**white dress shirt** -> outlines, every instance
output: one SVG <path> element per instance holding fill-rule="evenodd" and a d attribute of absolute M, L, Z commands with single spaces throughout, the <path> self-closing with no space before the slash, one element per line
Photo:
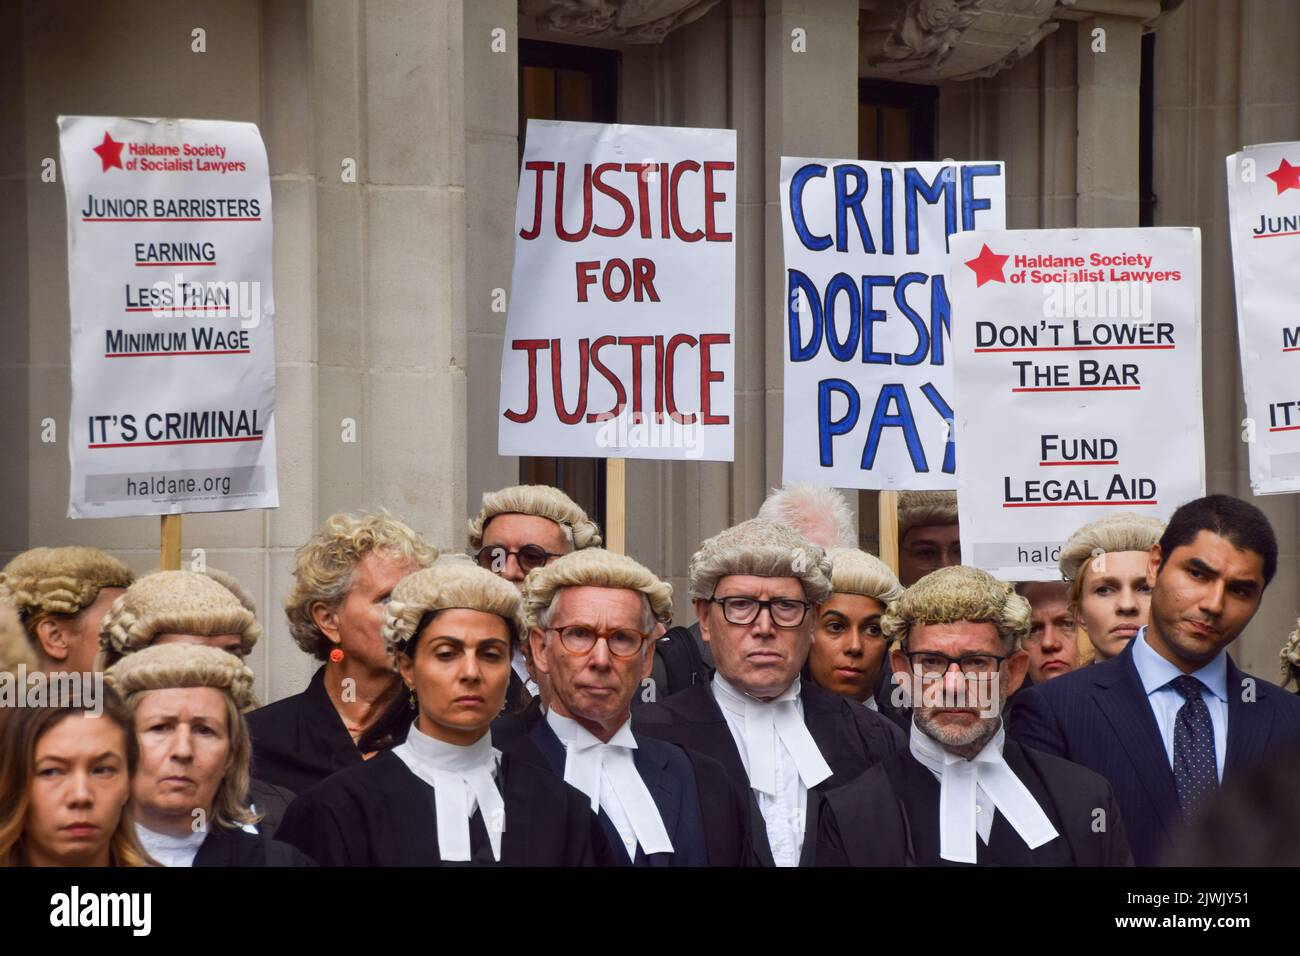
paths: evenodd
<path fill-rule="evenodd" d="M 1143 626 L 1134 638 L 1133 661 L 1158 725 L 1171 768 L 1173 764 L 1176 716 L 1186 699 L 1169 683 L 1184 674 L 1176 666 L 1159 655 L 1145 640 L 1147 628 Z M 1218 778 L 1222 782 L 1227 746 L 1228 712 L 1227 693 L 1227 652 L 1225 648 L 1215 658 L 1191 675 L 1203 683 L 1202 698 L 1207 705 L 1213 728 Z"/>
<path fill-rule="evenodd" d="M 413 722 L 405 742 L 393 748 L 393 753 L 420 779 L 434 788 L 436 821 L 440 858 L 445 861 L 468 861 L 472 859 L 469 822 L 476 807 L 480 808 L 495 861 L 500 861 L 502 834 L 506 826 L 504 801 L 496 783 L 501 754 L 491 744 L 491 732 L 487 732 L 475 743 L 465 746 L 448 743 L 423 734 Z"/>
<path fill-rule="evenodd" d="M 973 864 L 977 862 L 976 835 L 988 846 L 995 813 L 1000 808 L 1008 822 L 1032 850 L 1059 836 L 1048 816 L 1002 756 L 1005 740 L 1005 727 L 1001 725 L 996 733 L 972 759 L 952 753 L 920 730 L 913 721 L 909 738 L 909 748 L 912 755 L 933 773 L 940 784 L 940 857 L 945 860 Z"/>
<path fill-rule="evenodd" d="M 539 687 L 531 678 L 528 671 L 525 657 L 521 649 L 517 645 L 512 655 L 511 666 L 515 673 L 521 680 L 532 697 L 537 697 L 540 691 Z"/>
<path fill-rule="evenodd" d="M 763 817 L 773 858 L 777 866 L 798 867 L 805 837 L 808 789 L 832 775 L 804 722 L 799 678 L 778 698 L 769 702 L 760 701 L 734 687 L 716 672 L 712 682 L 713 693 L 735 742 Z"/>
<path fill-rule="evenodd" d="M 546 713 L 546 720 L 566 749 L 565 782 L 579 789 L 590 799 L 593 813 L 605 812 L 617 831 L 629 860 L 635 860 L 638 843 L 646 853 L 674 852 L 657 806 L 636 766 L 633 753 L 638 747 L 628 719 L 607 743 L 601 741 L 575 720 L 561 715 L 553 709 Z"/>
<path fill-rule="evenodd" d="M 137 821 L 135 827 L 137 836 L 142 846 L 153 859 L 166 867 L 191 867 L 199 849 L 207 835 L 206 829 L 180 837 L 151 830 Z"/>

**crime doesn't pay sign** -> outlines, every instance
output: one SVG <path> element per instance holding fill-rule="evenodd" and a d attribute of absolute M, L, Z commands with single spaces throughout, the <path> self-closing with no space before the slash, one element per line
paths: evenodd
<path fill-rule="evenodd" d="M 950 422 L 953 418 L 952 371 L 949 341 L 952 327 L 963 320 L 952 308 L 946 282 L 949 237 L 964 231 L 1005 227 L 1004 168 L 1002 163 L 888 163 L 782 157 L 780 191 L 786 276 L 782 316 L 785 332 L 783 481 L 807 480 L 827 486 L 884 489 L 952 489 L 956 465 Z"/>
<path fill-rule="evenodd" d="M 501 368 L 498 445 L 501 455 L 732 460 L 734 414 L 733 357 L 735 285 L 735 131 L 592 124 L 529 120 L 518 195 L 515 255 Z"/>
<path fill-rule="evenodd" d="M 1165 519 L 1180 505 L 1204 494 L 1205 476 L 1201 395 L 1200 324 L 1200 233 L 1194 228 L 979 231 L 953 237 L 950 282 L 954 306 L 963 317 L 953 330 L 960 532 L 965 560 L 1007 581 L 1057 580 L 1061 545 L 1076 528 L 1109 512 L 1131 511 Z"/>

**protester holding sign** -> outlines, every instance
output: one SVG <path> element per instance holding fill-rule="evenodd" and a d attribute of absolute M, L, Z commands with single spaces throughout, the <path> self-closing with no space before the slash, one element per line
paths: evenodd
<path fill-rule="evenodd" d="M 732 460 L 735 239 L 735 131 L 528 121 L 516 217 L 517 239 L 501 373 L 499 449 L 500 454 L 712 460 Z M 656 157 L 629 163 L 629 157 Z"/>
<path fill-rule="evenodd" d="M 886 163 L 782 157 L 780 191 L 787 282 L 785 290 L 786 344 L 783 481 L 806 480 L 830 486 L 860 488 L 953 488 L 956 465 L 949 427 L 954 410 L 949 343 L 953 317 L 946 276 L 949 238 L 960 231 L 1005 228 L 1004 170 L 1002 163 Z"/>

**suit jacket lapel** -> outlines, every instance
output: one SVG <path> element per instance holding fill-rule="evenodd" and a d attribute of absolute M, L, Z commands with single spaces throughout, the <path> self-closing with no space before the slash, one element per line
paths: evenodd
<path fill-rule="evenodd" d="M 543 717 L 529 733 L 530 738 L 538 748 L 546 762 L 546 766 L 560 778 L 564 778 L 567 754 L 564 747 L 547 720 Z"/>
<path fill-rule="evenodd" d="M 1158 724 L 1132 658 L 1133 646 L 1131 642 L 1112 665 L 1096 665 L 1098 671 L 1093 690 L 1093 698 L 1109 722 L 1134 768 L 1136 776 L 1152 801 L 1162 825 L 1168 830 L 1168 824 L 1181 819 L 1181 811 L 1174 779 Z"/>
<path fill-rule="evenodd" d="M 1224 767 L 1224 779 L 1241 772 L 1250 766 L 1259 763 L 1264 753 L 1271 728 L 1273 713 L 1272 701 L 1268 699 L 1269 685 L 1242 673 L 1229 657 L 1226 683 L 1228 715 L 1227 746 Z"/>

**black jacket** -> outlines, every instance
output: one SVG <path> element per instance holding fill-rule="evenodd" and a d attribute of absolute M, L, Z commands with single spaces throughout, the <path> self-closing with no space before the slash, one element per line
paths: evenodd
<path fill-rule="evenodd" d="M 289 808 L 277 834 L 280 840 L 293 844 L 324 866 L 444 866 L 439 854 L 434 789 L 413 774 L 398 756 L 386 750 L 358 766 L 344 770 L 298 797 Z M 499 780 L 505 806 L 505 829 L 502 835 L 500 866 L 574 866 L 613 865 L 617 862 L 598 817 L 592 813 L 586 797 L 545 770 L 503 754 Z M 476 810 L 471 822 L 472 865 L 494 865 L 481 812 Z"/>
<path fill-rule="evenodd" d="M 199 848 L 193 862 L 193 867 L 311 867 L 316 865 L 315 861 L 290 844 L 270 838 L 266 833 L 252 834 L 242 829 L 212 826 Z"/>
<path fill-rule="evenodd" d="M 673 852 L 646 855 L 638 845 L 635 866 L 744 866 L 757 864 L 750 841 L 748 809 L 745 796 L 716 761 L 652 737 L 640 737 L 633 761 L 655 802 L 673 847 Z M 504 752 L 544 768 L 563 780 L 567 752 L 548 722 L 542 719 L 525 737 L 505 746 Z M 617 857 L 619 834 L 603 811 L 600 816 Z M 625 852 L 619 862 L 628 862 Z"/>
<path fill-rule="evenodd" d="M 818 866 L 962 866 L 939 858 L 939 780 L 906 749 L 872 768 L 856 780 L 827 794 L 819 822 L 817 856 Z M 1008 738 L 1002 751 L 1006 762 L 1039 803 L 1057 831 L 1059 837 L 1031 851 L 1002 814 L 996 814 L 988 845 L 977 838 L 977 865 L 1131 866 L 1133 861 L 1113 792 L 1102 777 L 1067 761 L 1023 747 Z"/>
<path fill-rule="evenodd" d="M 805 722 L 833 775 L 809 790 L 801 866 L 814 864 L 816 823 L 823 794 L 847 783 L 881 760 L 906 746 L 905 737 L 894 723 L 860 705 L 829 693 L 807 680 L 800 683 Z M 732 734 L 708 684 L 697 684 L 663 701 L 634 711 L 633 728 L 639 739 L 644 736 L 661 738 L 720 762 L 734 784 L 749 795 L 752 844 L 762 866 L 774 865 L 765 825 Z"/>

